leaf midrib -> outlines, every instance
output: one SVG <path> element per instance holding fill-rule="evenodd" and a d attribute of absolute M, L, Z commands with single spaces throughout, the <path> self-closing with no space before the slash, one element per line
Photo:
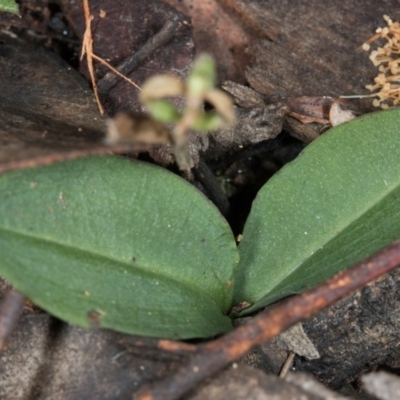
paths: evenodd
<path fill-rule="evenodd" d="M 76 250 L 92 255 L 96 257 L 102 258 L 121 265 L 128 266 L 128 270 L 131 269 L 142 271 L 146 275 L 151 272 L 143 267 L 120 260 L 112 258 L 111 257 L 100 252 L 97 253 L 92 250 L 84 249 L 78 246 L 74 246 L 51 239 L 47 238 L 43 238 L 42 236 L 37 236 L 24 232 L 17 231 L 9 228 L 0 227 L 0 231 L 12 233 L 20 236 L 26 238 L 30 238 L 36 240 L 41 240 L 50 244 L 56 245 L 66 249 Z M 168 280 L 176 282 L 186 287 L 192 291 L 196 291 L 202 293 L 204 297 L 210 298 L 217 306 L 223 313 L 223 308 L 215 298 L 208 291 L 202 290 L 199 286 L 195 286 L 192 282 L 185 280 L 179 280 L 169 274 L 164 273 L 157 270 L 157 275 Z"/>

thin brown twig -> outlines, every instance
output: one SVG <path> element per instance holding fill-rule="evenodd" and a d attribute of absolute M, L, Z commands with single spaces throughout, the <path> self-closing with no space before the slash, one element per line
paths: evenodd
<path fill-rule="evenodd" d="M 376 254 L 357 264 L 353 267 L 340 273 L 318 286 L 304 293 L 290 298 L 260 314 L 249 323 L 239 327 L 232 332 L 203 345 L 199 345 L 196 354 L 188 364 L 173 376 L 158 382 L 151 388 L 145 389 L 133 397 L 137 400 L 176 400 L 203 381 L 221 370 L 256 346 L 266 342 L 297 323 L 307 319 L 360 288 L 400 265 L 400 241 L 397 241 Z"/>

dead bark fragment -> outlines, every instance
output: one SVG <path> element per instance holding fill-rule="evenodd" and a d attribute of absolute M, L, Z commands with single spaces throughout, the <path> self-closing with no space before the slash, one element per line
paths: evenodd
<path fill-rule="evenodd" d="M 396 269 L 381 279 L 368 285 L 350 297 L 325 310 L 303 324 L 306 333 L 320 353 L 321 358 L 316 360 L 297 359 L 296 368 L 312 373 L 329 386 L 337 388 L 355 380 L 362 373 L 371 370 L 374 366 L 383 365 L 393 359 L 398 359 L 400 355 L 400 320 L 398 316 L 398 311 L 400 307 L 400 270 Z"/>

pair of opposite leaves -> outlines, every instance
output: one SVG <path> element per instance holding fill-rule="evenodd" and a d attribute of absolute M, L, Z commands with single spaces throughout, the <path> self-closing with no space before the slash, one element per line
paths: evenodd
<path fill-rule="evenodd" d="M 174 338 L 208 337 L 232 329 L 231 321 L 226 315 L 233 306 L 245 300 L 252 305 L 244 312 L 251 312 L 278 299 L 313 286 L 400 237 L 400 209 L 398 199 L 400 188 L 400 136 L 397 131 L 400 110 L 395 109 L 368 115 L 336 127 L 311 144 L 296 160 L 286 166 L 263 187 L 255 200 L 238 249 L 228 224 L 209 201 L 182 179 L 158 167 L 117 157 L 93 157 L 27 170 L 9 172 L 0 177 L 0 274 L 40 306 L 64 320 L 84 326 L 95 324 L 128 333 Z"/>

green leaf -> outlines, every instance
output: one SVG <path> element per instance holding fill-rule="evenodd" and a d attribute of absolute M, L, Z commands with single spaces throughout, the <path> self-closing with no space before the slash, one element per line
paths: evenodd
<path fill-rule="evenodd" d="M 0 274 L 40 306 L 62 319 L 83 326 L 96 325 L 135 334 L 176 338 L 206 337 L 232 329 L 230 321 L 225 315 L 232 302 L 232 272 L 237 263 L 238 254 L 230 228 L 214 206 L 196 189 L 180 178 L 159 167 L 110 156 L 89 158 L 28 170 L 10 172 L 0 177 Z"/>
<path fill-rule="evenodd" d="M 235 275 L 236 287 L 234 297 L 236 303 L 246 301 L 253 305 L 244 312 L 250 312 L 285 296 L 303 291 L 319 283 L 339 271 L 348 267 L 400 237 L 400 136 L 399 132 L 400 108 L 387 111 L 377 112 L 338 126 L 322 136 L 305 149 L 299 157 L 280 171 L 262 188 L 253 204 L 251 212 L 244 229 L 242 242 L 239 247 L 240 263 Z"/>
<path fill-rule="evenodd" d="M 159 121 L 166 123 L 177 123 L 181 117 L 181 116 L 177 109 L 173 104 L 166 100 L 153 100 L 148 102 L 147 107 L 149 112 L 153 118 Z"/>
<path fill-rule="evenodd" d="M 19 10 L 18 5 L 14 0 L 0 0 L 0 11 L 4 11 L 13 13 L 15 14 L 19 14 Z"/>

